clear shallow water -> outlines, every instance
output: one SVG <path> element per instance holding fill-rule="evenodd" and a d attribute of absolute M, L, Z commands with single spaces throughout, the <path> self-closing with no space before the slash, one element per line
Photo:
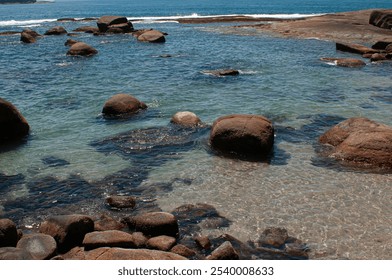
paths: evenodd
<path fill-rule="evenodd" d="M 74 212 L 96 215 L 107 211 L 102 200 L 109 194 L 133 194 L 145 201 L 155 200 L 155 206 L 167 211 L 186 203 L 209 203 L 233 223 L 229 227 L 218 230 L 204 229 L 205 233 L 217 234 L 228 232 L 244 241 L 257 239 L 262 230 L 269 226 L 281 226 L 311 245 L 311 258 L 391 259 L 392 176 L 387 174 L 376 174 L 327 168 L 317 163 L 314 146 L 319 135 L 339 120 L 355 116 L 364 116 L 392 126 L 390 64 L 369 64 L 361 69 L 338 68 L 319 61 L 320 57 L 347 55 L 335 51 L 334 43 L 315 40 L 278 39 L 255 33 L 251 37 L 228 33 L 227 24 L 185 25 L 174 23 L 136 23 L 135 28 L 156 28 L 169 33 L 164 45 L 141 44 L 129 35 L 101 36 L 81 35 L 76 38 L 99 49 L 99 55 L 89 58 L 66 57 L 65 36 L 43 38 L 33 45 L 22 45 L 18 36 L 0 36 L 0 79 L 1 97 L 15 104 L 31 125 L 32 133 L 27 143 L 16 149 L 0 153 L 0 212 L 2 217 L 10 217 L 22 225 L 34 225 L 50 214 Z M 195 134 L 190 142 L 172 139 L 165 129 L 174 112 L 190 109 L 209 125 L 219 116 L 234 113 L 262 114 L 270 118 L 277 127 L 275 153 L 270 164 L 245 162 L 213 156 L 207 145 L 208 130 Z M 262 6 L 257 2 L 254 7 L 237 2 L 223 10 L 219 0 L 210 5 L 184 6 L 174 1 L 165 9 L 147 9 L 152 3 L 135 5 L 121 3 L 132 8 L 132 17 L 202 14 L 320 13 L 338 11 L 344 7 L 318 1 L 318 8 L 300 9 L 308 4 L 287 7 L 282 5 Z M 21 24 L 5 25 L 4 21 L 97 16 L 104 14 L 125 14 L 118 6 L 98 2 L 86 9 L 87 2 L 59 3 L 48 5 L 1 6 L 0 31 L 21 30 Z M 125 121 L 106 121 L 100 115 L 103 104 L 109 97 L 118 92 L 131 93 L 148 104 L 149 109 L 139 116 Z M 168 148 L 155 148 L 150 152 L 131 153 L 123 146 L 112 148 L 101 145 L 102 139 L 140 128 L 139 141 L 154 142 L 155 135 L 172 141 Z M 202 71 L 233 67 L 241 71 L 241 76 L 221 78 L 205 75 Z M 364 2 L 347 1 L 347 10 L 370 7 L 379 3 L 373 2 L 364 7 Z M 41 33 L 59 23 L 44 22 L 33 28 Z M 95 23 L 69 23 L 60 23 L 68 30 Z M 148 137 L 146 128 L 158 128 Z M 159 57 L 167 53 L 173 57 Z"/>

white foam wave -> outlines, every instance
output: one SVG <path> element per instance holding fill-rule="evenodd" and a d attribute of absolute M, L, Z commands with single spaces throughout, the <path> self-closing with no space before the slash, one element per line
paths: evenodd
<path fill-rule="evenodd" d="M 4 21 L 0 21 L 0 26 L 22 26 L 20 27 L 27 26 L 31 26 L 33 25 L 38 26 L 43 23 L 57 21 L 57 19 L 41 19 L 37 20 L 20 20 L 22 21 L 14 20 Z"/>

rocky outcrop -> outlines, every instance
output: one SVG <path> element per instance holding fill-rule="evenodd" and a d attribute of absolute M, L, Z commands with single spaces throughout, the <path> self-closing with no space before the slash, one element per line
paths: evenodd
<path fill-rule="evenodd" d="M 63 35 L 68 33 L 64 27 L 60 26 L 55 26 L 57 27 L 54 27 L 48 30 L 43 34 L 45 35 Z"/>
<path fill-rule="evenodd" d="M 10 141 L 19 140 L 25 137 L 29 134 L 30 127 L 26 120 L 20 113 L 14 105 L 9 102 L 5 100 L 0 98 L 0 144 L 6 142 Z"/>
<path fill-rule="evenodd" d="M 157 30 L 149 30 L 144 32 L 142 32 L 138 37 L 137 35 L 137 40 L 142 42 L 157 43 L 163 43 L 166 41 L 165 37 L 165 33 L 162 32 Z"/>
<path fill-rule="evenodd" d="M 139 111 L 147 108 L 147 105 L 139 100 L 133 96 L 128 94 L 121 93 L 113 96 L 105 102 L 103 107 L 102 114 L 106 117 L 119 117 L 126 116 L 132 114 L 138 113 Z"/>
<path fill-rule="evenodd" d="M 369 24 L 385 29 L 387 29 L 391 30 L 392 28 L 392 10 L 376 10 L 371 12 L 369 19 Z"/>
<path fill-rule="evenodd" d="M 177 237 L 179 230 L 177 220 L 174 215 L 164 212 L 153 212 L 147 213 L 131 217 L 126 218 L 125 220 L 131 230 L 142 232 L 148 236 L 156 236 L 165 235 L 175 237 Z"/>
<path fill-rule="evenodd" d="M 37 32 L 30 29 L 26 29 L 21 32 L 21 41 L 24 43 L 34 43 L 36 42 L 36 38 L 40 37 L 41 35 L 37 33 Z"/>
<path fill-rule="evenodd" d="M 96 49 L 85 43 L 81 42 L 77 42 L 73 44 L 72 44 L 70 48 L 67 53 L 67 55 L 72 56 L 91 56 L 97 54 L 98 52 Z"/>
<path fill-rule="evenodd" d="M 274 128 L 270 120 L 262 116 L 256 115 L 229 115 L 218 118 L 213 124 L 210 135 L 210 144 L 213 149 L 226 153 L 231 153 L 259 158 L 264 158 L 269 155 L 272 150 L 274 142 Z"/>
<path fill-rule="evenodd" d="M 365 118 L 351 118 L 340 123 L 329 130 L 319 138 L 320 143 L 328 145 L 331 148 L 326 151 L 326 156 L 333 158 L 345 165 L 352 165 L 362 167 L 374 167 L 383 168 L 388 170 L 392 170 L 392 127 L 381 124 Z"/>
<path fill-rule="evenodd" d="M 336 43 L 336 50 L 353 53 L 359 54 L 364 55 L 362 54 L 373 53 L 378 53 L 379 51 L 379 50 L 374 49 L 358 44 L 337 43 Z"/>
<path fill-rule="evenodd" d="M 57 216 L 51 217 L 42 223 L 41 224 L 39 229 L 40 233 L 46 234 L 52 236 L 56 241 L 58 248 L 59 252 L 65 252 L 69 250 L 74 247 L 81 245 L 86 234 L 94 230 L 94 222 L 90 217 L 82 215 L 63 215 L 61 216 Z"/>
<path fill-rule="evenodd" d="M 178 112 L 174 115 L 173 115 L 171 119 L 171 123 L 182 126 L 183 127 L 193 127 L 200 126 L 202 123 L 200 119 L 195 113 L 187 111 L 181 111 L 183 112 Z"/>
<path fill-rule="evenodd" d="M 18 236 L 16 226 L 14 222 L 8 219 L 0 219 L 0 247 L 15 247 L 16 245 L 18 240 Z"/>
<path fill-rule="evenodd" d="M 132 24 L 126 17 L 122 16 L 103 16 L 97 20 L 97 25 L 100 33 L 129 33 L 133 31 L 133 26 Z"/>
<path fill-rule="evenodd" d="M 322 61 L 334 63 L 337 66 L 353 68 L 356 68 L 365 66 L 366 64 L 363 60 L 359 59 L 349 58 L 321 58 L 320 60 Z"/>
<path fill-rule="evenodd" d="M 31 254 L 32 258 L 36 260 L 46 260 L 51 258 L 55 256 L 57 250 L 57 246 L 56 242 L 53 237 L 45 234 L 36 234 L 25 234 L 22 238 L 18 243 L 16 247 L 27 252 Z"/>

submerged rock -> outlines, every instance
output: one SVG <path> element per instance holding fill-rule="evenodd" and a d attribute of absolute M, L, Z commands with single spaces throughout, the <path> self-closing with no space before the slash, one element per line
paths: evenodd
<path fill-rule="evenodd" d="M 107 198 L 106 199 L 106 203 L 107 203 L 112 207 L 121 209 L 122 208 L 134 208 L 136 205 L 136 200 L 134 197 L 128 196 L 111 196 Z"/>
<path fill-rule="evenodd" d="M 132 114 L 138 113 L 138 112 L 147 108 L 147 105 L 139 100 L 133 96 L 128 94 L 121 93 L 113 96 L 105 102 L 103 107 L 102 112 L 105 117 L 119 117 L 126 116 Z"/>
<path fill-rule="evenodd" d="M 375 122 L 366 118 L 359 118 L 350 118 L 338 124 L 323 134 L 319 139 L 320 143 L 329 145 L 330 149 L 325 152 L 326 156 L 335 159 L 345 165 L 352 165 L 362 167 L 368 167 L 372 168 L 377 167 L 389 170 L 392 170 L 392 127 Z"/>
<path fill-rule="evenodd" d="M 60 26 L 55 26 L 57 27 L 54 27 L 48 30 L 43 34 L 45 35 L 63 35 L 68 33 L 64 27 Z"/>
<path fill-rule="evenodd" d="M 365 66 L 366 64 L 363 60 L 350 58 L 321 58 L 322 61 L 331 62 L 337 65 L 337 66 L 346 67 L 352 68 L 361 67 Z"/>
<path fill-rule="evenodd" d="M 187 111 L 182 111 L 184 112 L 178 112 L 174 115 L 173 115 L 171 119 L 171 123 L 179 125 L 185 127 L 193 127 L 201 125 L 201 123 L 202 123 L 200 119 L 195 113 Z"/>
<path fill-rule="evenodd" d="M 272 150 L 274 142 L 274 128 L 270 120 L 262 116 L 256 115 L 229 115 L 218 118 L 213 124 L 210 135 L 210 143 L 213 149 L 226 153 L 243 155 L 255 158 L 264 158 L 268 156 Z"/>
<path fill-rule="evenodd" d="M 95 33 L 99 32 L 99 28 L 92 26 L 83 26 L 79 27 L 73 30 L 73 32 L 78 32 L 91 33 Z"/>
<path fill-rule="evenodd" d="M 216 70 L 204 71 L 204 73 L 209 74 L 215 76 L 236 76 L 240 74 L 241 73 L 237 70 L 233 69 L 222 69 L 220 70 Z"/>
<path fill-rule="evenodd" d="M 17 109 L 14 105 L 4 99 L 0 98 L 0 143 L 5 142 L 16 140 L 20 140 L 29 134 L 30 127 L 26 120 Z"/>
<path fill-rule="evenodd" d="M 239 259 L 239 255 L 238 254 L 235 250 L 232 245 L 229 241 L 226 241 L 211 253 L 212 254 L 207 257 L 207 260 L 237 260 Z"/>
<path fill-rule="evenodd" d="M 278 248 L 284 245 L 289 237 L 288 234 L 287 230 L 283 228 L 278 228 L 272 227 L 265 230 L 264 230 L 260 237 L 259 241 L 258 241 L 261 246 L 272 246 Z"/>

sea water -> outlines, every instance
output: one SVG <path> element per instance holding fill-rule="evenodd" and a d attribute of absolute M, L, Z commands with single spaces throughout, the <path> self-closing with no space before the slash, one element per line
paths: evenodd
<path fill-rule="evenodd" d="M 213 236 L 228 233 L 244 241 L 256 239 L 267 226 L 287 227 L 290 235 L 300 238 L 310 246 L 312 259 L 391 259 L 392 176 L 387 174 L 344 169 L 324 161 L 316 154 L 317 138 L 330 127 L 345 118 L 361 116 L 392 126 L 392 65 L 388 63 L 375 64 L 369 63 L 362 69 L 340 68 L 320 61 L 321 57 L 353 57 L 336 51 L 334 41 L 282 39 L 256 32 L 244 35 L 232 31 L 231 23 L 197 24 L 178 24 L 176 18 L 221 15 L 240 15 L 294 17 L 372 8 L 392 8 L 390 1 L 207 1 L 185 0 L 129 1 L 63 1 L 47 4 L 21 5 L 0 5 L 0 31 L 19 31 L 28 27 L 42 33 L 55 25 L 62 25 L 69 31 L 82 25 L 95 25 L 95 22 L 57 22 L 58 18 L 72 17 L 76 18 L 97 17 L 108 14 L 123 15 L 133 19 L 135 28 L 154 28 L 168 33 L 166 44 L 143 44 L 128 35 L 95 36 L 81 33 L 76 39 L 98 48 L 99 55 L 86 58 L 66 56 L 65 36 L 45 37 L 30 45 L 21 44 L 18 36 L 0 36 L 0 97 L 12 102 L 27 119 L 31 127 L 31 134 L 24 145 L 2 148 L 0 155 L 0 216 L 13 219 L 21 227 L 35 227 L 48 216 L 65 213 L 81 213 L 97 216 L 104 212 L 114 216 L 128 215 L 133 212 L 116 212 L 106 207 L 104 199 L 110 194 L 136 195 L 140 203 L 139 210 L 158 209 L 169 211 L 184 204 L 206 203 L 215 207 L 222 216 L 231 221 L 229 226 L 216 229 L 205 227 L 201 233 Z M 168 126 L 174 112 L 192 110 L 208 125 L 221 116 L 235 113 L 258 114 L 266 116 L 272 120 L 276 129 L 274 154 L 270 162 L 251 162 L 221 157 L 210 150 L 208 143 L 209 127 L 184 135 Z M 101 116 L 102 106 L 109 97 L 120 92 L 132 94 L 147 104 L 149 110 L 129 119 L 107 120 Z M 237 68 L 241 75 L 234 77 L 217 77 L 206 74 L 207 70 Z M 130 142 L 119 142 L 118 134 L 132 136 Z"/>

